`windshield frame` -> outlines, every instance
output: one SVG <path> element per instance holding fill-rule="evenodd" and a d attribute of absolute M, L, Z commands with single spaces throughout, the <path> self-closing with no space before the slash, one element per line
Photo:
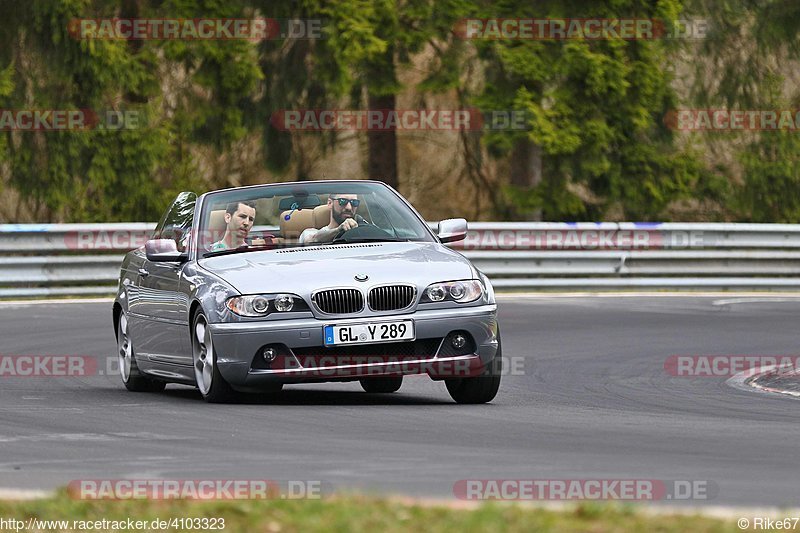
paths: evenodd
<path fill-rule="evenodd" d="M 201 222 L 205 220 L 208 210 L 216 196 L 234 191 L 254 191 L 291 186 L 306 187 L 311 187 L 322 184 L 329 185 L 359 185 L 372 184 L 384 187 L 400 201 L 404 204 L 424 229 L 425 235 L 431 239 L 410 242 L 433 242 L 442 244 L 436 234 L 408 200 L 385 182 L 374 180 L 313 180 L 307 181 L 283 182 L 222 189 L 207 192 L 198 197 L 195 212 L 195 222 L 192 229 L 193 237 L 191 241 L 192 249 L 189 257 L 195 261 L 205 258 L 205 250 L 201 250 L 199 244 L 199 233 L 201 229 Z M 244 253 L 250 251 L 264 251 L 264 247 L 255 247 L 240 250 L 236 249 L 228 251 L 232 253 Z M 215 254 L 208 257 L 211 258 L 230 254 Z M 306 246 L 318 246 L 322 244 L 315 243 Z"/>

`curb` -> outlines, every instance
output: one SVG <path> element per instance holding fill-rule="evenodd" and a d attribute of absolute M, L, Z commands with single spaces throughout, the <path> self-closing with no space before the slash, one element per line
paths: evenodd
<path fill-rule="evenodd" d="M 773 366 L 772 368 L 747 380 L 746 383 L 755 389 L 770 393 L 775 393 L 800 398 L 800 370 L 796 369 L 789 372 Z"/>
<path fill-rule="evenodd" d="M 725 383 L 735 388 L 747 392 L 755 392 L 763 394 L 779 394 L 785 397 L 800 398 L 800 370 L 795 370 L 789 373 L 774 365 L 745 370 L 728 379 Z"/>

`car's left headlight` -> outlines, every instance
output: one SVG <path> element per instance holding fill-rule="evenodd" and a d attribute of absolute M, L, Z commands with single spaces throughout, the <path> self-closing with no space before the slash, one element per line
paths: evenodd
<path fill-rule="evenodd" d="M 258 294 L 256 295 L 248 295 L 236 296 L 229 298 L 226 302 L 226 307 L 234 313 L 240 316 L 247 317 L 263 317 L 273 313 L 280 313 L 294 311 L 309 311 L 310 309 L 302 298 L 293 294 Z"/>
<path fill-rule="evenodd" d="M 429 285 L 423 292 L 420 303 L 431 303 L 447 301 L 454 301 L 460 303 L 466 303 L 474 301 L 482 297 L 484 293 L 484 288 L 480 280 L 457 280 L 459 281 L 440 282 Z"/>

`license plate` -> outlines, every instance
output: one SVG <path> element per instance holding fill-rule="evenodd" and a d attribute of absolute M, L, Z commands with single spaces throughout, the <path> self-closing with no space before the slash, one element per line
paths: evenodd
<path fill-rule="evenodd" d="M 324 327 L 324 342 L 325 346 L 356 344 L 366 344 L 382 342 L 402 341 L 415 339 L 414 325 L 413 320 L 403 320 L 401 321 L 379 322 L 360 324 L 338 325 L 328 325 Z"/>

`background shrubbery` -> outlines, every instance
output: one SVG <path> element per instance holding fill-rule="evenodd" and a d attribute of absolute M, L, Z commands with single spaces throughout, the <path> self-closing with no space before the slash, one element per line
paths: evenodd
<path fill-rule="evenodd" d="M 153 221 L 177 192 L 277 181 L 325 178 L 377 178 L 395 185 L 431 220 L 457 215 L 473 219 L 544 220 L 713 220 L 800 222 L 800 132 L 685 133 L 669 130 L 663 117 L 678 108 L 793 109 L 798 107 L 797 67 L 800 2 L 757 0 L 474 1 L 468 0 L 305 0 L 300 2 L 229 0 L 36 0 L 0 3 L 0 109 L 59 109 L 136 110 L 143 119 L 137 129 L 48 132 L 0 132 L 0 222 Z M 314 40 L 236 41 L 79 41 L 67 33 L 70 20 L 84 17 L 207 18 L 254 17 L 322 19 L 323 38 Z M 525 111 L 527 130 L 468 132 L 284 132 L 269 126 L 270 115 L 280 109 L 466 109 Z M 464 40 L 453 34 L 457 21 L 467 17 L 708 19 L 706 39 L 560 41 Z"/>

